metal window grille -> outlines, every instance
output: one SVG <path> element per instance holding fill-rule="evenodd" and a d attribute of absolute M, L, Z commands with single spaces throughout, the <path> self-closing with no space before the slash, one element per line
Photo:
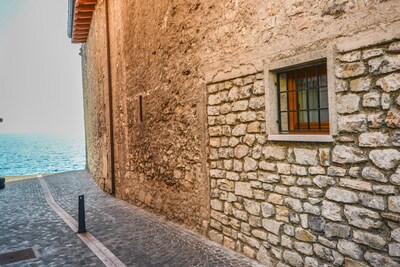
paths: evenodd
<path fill-rule="evenodd" d="M 278 116 L 279 132 L 289 134 L 307 134 L 311 133 L 322 134 L 329 134 L 328 88 L 326 62 L 276 73 L 277 79 Z"/>

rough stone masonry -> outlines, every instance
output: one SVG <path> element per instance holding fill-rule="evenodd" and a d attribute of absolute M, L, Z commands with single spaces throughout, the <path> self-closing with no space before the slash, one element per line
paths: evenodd
<path fill-rule="evenodd" d="M 267 141 L 265 129 L 264 75 L 260 73 L 208 85 L 208 120 L 210 140 L 211 216 L 209 238 L 264 263 L 272 263 L 278 266 L 320 266 L 324 265 L 367 266 L 400 266 L 400 196 L 399 192 L 400 178 L 400 41 L 386 44 L 337 55 L 335 59 L 336 92 L 338 112 L 338 134 L 333 142 L 328 144 Z"/>

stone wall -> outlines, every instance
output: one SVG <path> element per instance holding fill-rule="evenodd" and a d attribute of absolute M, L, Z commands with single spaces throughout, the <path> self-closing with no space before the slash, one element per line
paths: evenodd
<path fill-rule="evenodd" d="M 103 190 L 111 192 L 111 164 L 115 166 L 116 197 L 146 208 L 202 233 L 206 233 L 214 240 L 264 262 L 269 255 L 274 263 L 280 258 L 296 258 L 297 249 L 310 253 L 308 261 L 312 258 L 327 262 L 333 257 L 340 262 L 340 256 L 351 258 L 334 249 L 331 241 L 337 241 L 337 237 L 326 237 L 323 231 L 344 225 L 349 231 L 349 236 L 341 238 L 358 244 L 366 252 L 366 246 L 354 241 L 353 225 L 345 224 L 347 209 L 357 206 L 379 213 L 379 219 L 388 227 L 389 219 L 383 219 L 384 213 L 397 219 L 389 209 L 388 196 L 396 196 L 398 190 L 390 180 L 386 183 L 354 177 L 358 166 L 360 175 L 368 164 L 380 169 L 369 157 L 371 150 L 391 149 L 398 143 L 394 130 L 383 131 L 381 136 L 388 136 L 387 147 L 368 148 L 359 146 L 375 137 L 361 134 L 379 132 L 378 123 L 386 124 L 386 117 L 395 125 L 396 115 L 383 108 L 363 107 L 376 104 L 377 92 L 381 101 L 388 97 L 375 87 L 379 75 L 373 74 L 370 83 L 359 80 L 360 88 L 369 85 L 369 91 L 351 92 L 358 78 L 366 77 L 370 68 L 366 58 L 362 65 L 357 63 L 357 55 L 337 58 L 337 70 L 359 70 L 360 76 L 337 79 L 339 102 L 350 114 L 339 114 L 340 135 L 330 144 L 290 143 L 268 142 L 265 132 L 264 85 L 264 62 L 296 55 L 308 51 L 324 49 L 333 43 L 339 52 L 348 51 L 398 38 L 400 26 L 399 1 L 395 0 L 316 0 L 232 0 L 226 1 L 204 0 L 149 1 L 125 0 L 109 0 L 112 102 L 113 114 L 109 112 L 109 82 L 107 66 L 105 0 L 98 0 L 87 43 L 83 47 L 83 69 L 85 117 L 89 171 Z M 332 188 L 353 191 L 359 204 L 350 203 L 344 204 L 329 198 L 330 194 L 337 195 L 336 191 L 328 191 Z M 362 198 L 384 199 L 385 211 L 363 206 Z M 363 195 L 341 185 L 360 180 L 355 186 L 370 185 L 373 191 L 365 191 Z M 323 217 L 322 210 L 334 211 L 339 208 L 342 222 Z M 333 162 L 334 155 L 364 160 L 356 164 Z M 110 121 L 111 116 L 113 121 L 115 163 L 111 162 Z M 390 66 L 398 62 L 397 54 L 384 51 L 387 63 L 381 66 Z M 386 242 L 381 255 L 389 255 L 389 230 L 384 228 Z M 388 180 L 394 169 L 380 171 Z M 396 190 L 390 195 L 381 194 L 384 190 Z M 370 60 L 382 59 L 383 55 L 375 55 Z M 352 105 L 360 97 L 360 107 Z M 268 232 L 263 226 L 267 225 L 274 228 Z M 318 242 L 303 241 L 308 237 Z M 394 99 L 390 108 L 397 107 Z M 382 251 L 371 248 L 372 253 Z M 285 241 L 293 243 L 284 247 Z"/>
<path fill-rule="evenodd" d="M 321 266 L 325 264 L 352 266 L 400 266 L 400 151 L 400 42 L 392 42 L 377 46 L 336 54 L 335 65 L 335 86 L 338 115 L 338 134 L 332 143 L 292 142 L 268 141 L 265 128 L 264 74 L 257 73 L 208 85 L 208 116 L 210 153 L 209 158 L 211 185 L 211 217 L 209 235 L 211 239 L 259 261 L 280 266 Z"/>

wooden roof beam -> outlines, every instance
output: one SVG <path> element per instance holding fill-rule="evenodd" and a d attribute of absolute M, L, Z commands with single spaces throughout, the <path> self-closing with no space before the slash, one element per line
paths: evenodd
<path fill-rule="evenodd" d="M 75 9 L 75 13 L 76 11 L 81 12 L 93 12 L 95 9 L 95 5 L 79 5 L 81 6 L 76 6 Z"/>

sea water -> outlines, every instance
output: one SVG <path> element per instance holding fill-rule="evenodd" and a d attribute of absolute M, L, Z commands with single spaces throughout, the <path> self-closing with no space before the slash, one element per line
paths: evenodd
<path fill-rule="evenodd" d="M 37 134 L 0 134 L 0 176 L 15 176 L 61 172 L 84 169 L 86 161 L 85 152 L 85 142 L 84 138 L 69 137 L 65 137 L 53 135 Z"/>

